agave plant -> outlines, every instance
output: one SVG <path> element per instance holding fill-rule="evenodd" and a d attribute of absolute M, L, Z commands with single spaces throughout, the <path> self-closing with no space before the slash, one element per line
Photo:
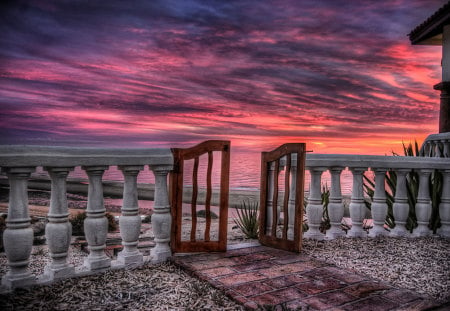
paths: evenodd
<path fill-rule="evenodd" d="M 259 207 L 258 202 L 250 203 L 252 202 L 247 202 L 243 201 L 240 208 L 236 209 L 238 218 L 234 220 L 235 224 L 240 228 L 247 238 L 254 239 L 258 238 L 259 225 L 258 218 L 258 211 Z"/>
<path fill-rule="evenodd" d="M 436 170 L 430 175 L 430 192 L 432 203 L 432 211 L 430 219 L 429 227 L 435 233 L 440 226 L 439 209 L 440 199 L 442 191 L 442 174 Z M 415 212 L 415 207 L 417 200 L 419 185 L 419 174 L 413 170 L 406 175 L 407 194 L 409 207 L 409 214 L 407 219 L 406 228 L 411 232 L 417 225 L 417 220 Z M 395 226 L 395 222 L 393 214 L 393 207 L 396 190 L 397 178 L 395 171 L 389 170 L 386 174 L 386 183 L 388 187 L 386 191 L 388 210 L 385 222 L 391 229 Z M 367 208 L 370 209 L 374 194 L 375 183 L 372 179 L 364 175 L 364 186 L 365 192 L 370 199 L 365 201 Z M 403 144 L 404 156 L 412 156 L 417 157 L 422 156 L 418 146 L 417 141 L 415 141 L 414 146 L 410 143 L 407 145 Z M 400 156 L 398 153 L 392 152 L 393 156 Z"/>

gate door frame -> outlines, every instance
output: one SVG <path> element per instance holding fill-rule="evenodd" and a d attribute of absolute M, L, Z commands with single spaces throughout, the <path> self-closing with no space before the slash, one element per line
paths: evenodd
<path fill-rule="evenodd" d="M 261 153 L 261 183 L 259 225 L 259 240 L 261 244 L 271 247 L 296 252 L 300 252 L 301 248 L 303 213 L 306 145 L 303 143 L 290 143 L 282 145 L 273 151 Z M 279 194 L 279 178 L 280 166 L 285 168 L 284 189 L 284 197 L 282 202 L 283 220 L 281 231 L 277 233 L 279 222 L 279 212 L 278 208 Z M 296 154 L 295 162 L 296 170 L 293 170 L 294 166 L 292 155 Z M 295 203 L 291 193 L 295 188 Z M 292 215 L 294 211 L 294 221 L 288 217 Z M 295 185 L 291 183 L 295 181 Z"/>
<path fill-rule="evenodd" d="M 172 151 L 174 158 L 174 169 L 170 175 L 170 190 L 172 222 L 171 237 L 171 248 L 174 253 L 203 252 L 209 252 L 226 251 L 227 246 L 228 212 L 229 188 L 230 154 L 230 141 L 212 140 L 208 140 L 190 148 L 173 148 Z M 211 215 L 210 211 L 212 192 L 212 177 L 213 151 L 221 151 L 221 157 L 220 187 L 219 202 L 219 228 L 218 241 L 210 241 Z M 182 222 L 183 218 L 182 214 L 183 194 L 184 161 L 194 159 L 194 165 L 192 179 L 193 184 L 191 202 L 191 207 L 192 223 L 190 240 L 186 241 L 182 241 Z M 203 240 L 196 240 L 197 217 L 196 210 L 198 191 L 197 179 L 199 163 L 199 157 L 204 154 L 208 154 L 208 161 L 206 181 L 205 214 L 206 222 L 206 226 Z"/>

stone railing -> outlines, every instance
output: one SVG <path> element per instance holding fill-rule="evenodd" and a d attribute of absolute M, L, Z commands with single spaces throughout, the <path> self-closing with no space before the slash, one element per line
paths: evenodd
<path fill-rule="evenodd" d="M 439 212 L 441 227 L 438 232 L 441 236 L 450 237 L 450 158 L 352 155 L 344 155 L 308 154 L 306 160 L 306 167 L 311 176 L 310 189 L 306 210 L 309 230 L 304 233 L 304 237 L 315 239 L 334 238 L 346 235 L 350 237 L 373 237 L 381 235 L 400 236 L 425 236 L 433 234 L 428 227 L 432 208 L 429 188 L 430 176 L 434 170 L 439 170 L 443 175 L 442 194 L 440 199 Z M 412 171 L 419 173 L 419 188 L 415 211 L 418 225 L 411 234 L 405 227 L 409 210 L 407 191 L 407 174 Z M 342 171 L 347 168 L 353 173 L 353 185 L 349 209 L 352 225 L 347 234 L 340 228 L 344 213 L 340 176 Z M 371 217 L 373 221 L 373 225 L 368 234 L 363 227 L 366 210 L 364 199 L 363 174 L 370 169 L 375 174 L 375 187 L 373 201 L 371 205 Z M 396 172 L 397 177 L 393 211 L 396 226 L 388 232 L 384 227 L 388 208 L 386 194 L 385 176 L 388 169 Z M 321 195 L 321 177 L 323 172 L 329 170 L 331 177 L 331 184 L 328 211 L 331 227 L 324 235 L 319 229 L 322 220 L 323 210 Z"/>
<path fill-rule="evenodd" d="M 420 150 L 420 155 L 427 157 L 441 157 L 450 158 L 450 132 L 445 133 L 433 134 L 428 136 L 425 140 Z"/>
<path fill-rule="evenodd" d="M 0 165 L 2 173 L 8 177 L 10 188 L 8 214 L 4 236 L 4 247 L 10 269 L 2 279 L 2 286 L 10 289 L 38 283 L 47 283 L 57 279 L 93 273 L 110 268 L 117 268 L 142 264 L 143 256 L 137 248 L 142 218 L 138 214 L 137 175 L 148 165 L 155 177 L 155 186 L 154 213 L 152 217 L 153 230 L 156 246 L 152 249 L 150 259 L 154 262 L 164 261 L 172 254 L 169 246 L 171 225 L 170 207 L 168 195 L 167 176 L 173 168 L 173 157 L 170 149 L 116 149 L 22 146 L 0 146 Z M 37 167 L 42 167 L 51 177 L 51 200 L 45 232 L 52 262 L 46 267 L 43 275 L 35 276 L 28 269 L 33 240 L 33 231 L 30 227 L 30 220 L 28 210 L 27 180 Z M 74 267 L 68 264 L 67 259 L 71 238 L 71 230 L 66 195 L 66 179 L 70 171 L 79 166 L 85 171 L 89 179 L 87 217 L 84 222 L 84 228 L 89 251 L 83 267 Z M 109 166 L 117 166 L 123 172 L 124 182 L 122 214 L 119 219 L 119 226 L 124 248 L 118 255 L 114 262 L 104 253 L 108 227 L 103 199 L 102 176 Z"/>

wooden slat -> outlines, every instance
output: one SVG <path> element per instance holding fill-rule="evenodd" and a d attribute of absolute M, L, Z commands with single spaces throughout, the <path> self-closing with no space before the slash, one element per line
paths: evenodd
<path fill-rule="evenodd" d="M 192 222 L 191 233 L 190 238 L 192 242 L 196 240 L 195 237 L 197 226 L 197 211 L 196 207 L 198 194 L 198 173 L 199 159 L 197 156 L 194 161 L 194 164 L 192 178 L 193 186 L 191 204 L 191 216 Z"/>
<path fill-rule="evenodd" d="M 222 150 L 221 159 L 221 172 L 220 195 L 220 203 L 219 226 L 219 251 L 226 251 L 227 243 L 228 216 L 229 185 L 230 163 L 230 142 L 222 145 L 221 152 Z"/>
<path fill-rule="evenodd" d="M 279 159 L 278 159 L 274 161 L 275 168 L 274 166 L 274 181 L 273 179 L 274 185 L 273 201 L 272 208 L 273 213 L 272 216 L 272 228 L 271 235 L 276 238 L 276 234 L 278 222 L 278 194 L 279 186 L 278 188 L 279 168 Z"/>
<path fill-rule="evenodd" d="M 269 165 L 266 159 L 266 152 L 262 152 L 261 157 L 261 169 L 260 192 L 260 200 L 259 223 L 259 233 L 260 237 L 265 236 L 267 225 L 267 205 L 268 183 L 268 171 Z"/>
<path fill-rule="evenodd" d="M 210 240 L 211 216 L 210 208 L 212 193 L 212 178 L 213 156 L 213 152 L 209 150 L 208 155 L 207 179 L 207 189 L 205 203 L 205 215 L 206 219 L 205 234 L 205 239 L 204 237 L 205 242 L 211 241 Z"/>
<path fill-rule="evenodd" d="M 285 191 L 283 207 L 284 220 L 283 225 L 283 239 L 287 239 L 287 235 L 289 219 L 288 205 L 289 203 L 290 185 L 289 181 L 291 166 L 291 154 L 287 154 L 286 156 L 285 177 L 285 184 L 284 182 Z"/>

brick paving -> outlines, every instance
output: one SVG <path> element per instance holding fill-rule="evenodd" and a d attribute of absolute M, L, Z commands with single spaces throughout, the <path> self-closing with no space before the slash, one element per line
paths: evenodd
<path fill-rule="evenodd" d="M 409 290 L 397 288 L 391 284 L 360 275 L 350 270 L 339 268 L 332 264 L 317 260 L 303 254 L 298 254 L 261 246 L 254 246 L 245 248 L 238 248 L 222 253 L 179 255 L 173 257 L 174 263 L 180 266 L 192 274 L 208 282 L 213 286 L 222 290 L 231 298 L 245 306 L 247 310 L 263 309 L 271 306 L 278 310 L 368 310 L 372 311 L 397 310 L 444 310 L 429 298 Z"/>

